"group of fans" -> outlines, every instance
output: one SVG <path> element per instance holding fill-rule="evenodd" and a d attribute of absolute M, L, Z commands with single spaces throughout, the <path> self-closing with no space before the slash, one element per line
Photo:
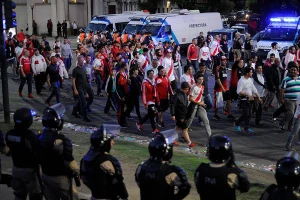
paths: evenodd
<path fill-rule="evenodd" d="M 42 200 L 44 195 L 45 199 L 79 200 L 79 196 L 76 188 L 73 184 L 73 178 L 77 187 L 81 187 L 81 181 L 91 190 L 92 200 L 99 199 L 128 199 L 129 195 L 124 180 L 121 163 L 109 153 L 115 144 L 114 137 L 120 130 L 119 125 L 104 124 L 90 136 L 91 148 L 81 160 L 79 167 L 73 156 L 72 141 L 61 132 L 64 122 L 63 118 L 64 106 L 60 103 L 45 109 L 42 119 L 44 130 L 39 135 L 30 130 L 35 112 L 28 108 L 20 108 L 14 114 L 14 128 L 8 131 L 5 136 L 0 130 L 0 152 L 12 156 L 13 163 L 12 176 L 0 173 L 0 184 L 6 184 L 14 189 L 15 199 L 24 200 L 29 196 L 29 200 Z M 156 134 L 149 144 L 149 151 L 150 157 L 138 166 L 135 172 L 135 179 L 140 191 L 140 200 L 184 199 L 190 192 L 191 186 L 183 169 L 170 163 L 173 155 L 173 143 L 177 134 L 173 129 Z M 245 172 L 236 165 L 231 142 L 228 137 L 216 134 L 210 137 L 208 141 L 207 154 L 210 163 L 201 163 L 195 171 L 194 181 L 201 200 L 221 199 L 236 200 L 236 190 L 243 192 L 248 192 L 250 188 L 250 183 Z M 300 172 L 299 154 L 290 152 L 277 162 L 275 177 L 278 185 L 273 184 L 267 188 L 260 198 L 262 200 L 299 200 Z"/>

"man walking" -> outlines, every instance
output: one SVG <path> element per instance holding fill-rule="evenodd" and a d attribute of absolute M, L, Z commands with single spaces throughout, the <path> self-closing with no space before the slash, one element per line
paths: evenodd
<path fill-rule="evenodd" d="M 43 56 L 41 55 L 40 54 L 38 49 L 35 49 L 34 51 L 34 55 L 31 59 L 31 63 L 32 69 L 34 76 L 35 83 L 36 89 L 36 91 L 38 95 L 42 93 L 41 92 L 43 85 L 45 82 L 45 72 L 47 68 L 47 65 L 45 60 Z"/>
<path fill-rule="evenodd" d="M 199 68 L 198 59 L 198 53 L 199 51 L 197 45 L 197 40 L 198 39 L 194 38 L 193 37 L 192 44 L 189 45 L 187 53 L 187 58 L 188 62 L 192 65 L 194 69 L 194 73 L 196 73 L 197 72 Z"/>
<path fill-rule="evenodd" d="M 47 67 L 45 75 L 48 81 L 47 81 L 50 88 L 52 88 L 52 91 L 50 95 L 45 102 L 49 107 L 50 105 L 50 101 L 55 95 L 57 103 L 60 103 L 60 82 L 59 67 L 57 63 L 57 59 L 55 55 L 52 55 L 51 58 L 51 64 Z M 49 79 L 48 77 L 49 75 Z"/>
<path fill-rule="evenodd" d="M 68 72 L 71 67 L 71 61 L 73 58 L 72 51 L 67 37 L 65 37 L 64 40 L 63 44 L 60 44 L 61 54 L 61 56 L 63 59 L 64 64 L 67 71 Z"/>
<path fill-rule="evenodd" d="M 72 84 L 74 91 L 74 95 L 79 97 L 77 104 L 74 108 L 72 113 L 75 117 L 79 118 L 77 114 L 79 110 L 85 122 L 89 122 L 92 121 L 88 118 L 86 110 L 90 110 L 90 106 L 93 102 L 94 94 L 88 82 L 86 73 L 83 67 L 84 67 L 84 57 L 80 54 L 77 58 L 78 63 L 76 68 L 73 69 L 72 78 Z M 88 100 L 86 100 L 86 94 L 88 94 Z"/>
<path fill-rule="evenodd" d="M 32 80 L 31 65 L 29 55 L 29 51 L 25 49 L 23 53 L 24 53 L 20 60 L 20 72 L 21 82 L 19 88 L 19 96 L 22 97 L 22 91 L 25 84 L 27 81 L 28 87 L 28 97 L 30 98 L 34 98 L 32 94 Z"/>

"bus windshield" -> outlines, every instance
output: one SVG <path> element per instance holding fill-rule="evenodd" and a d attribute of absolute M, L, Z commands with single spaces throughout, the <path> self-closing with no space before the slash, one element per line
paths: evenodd
<path fill-rule="evenodd" d="M 148 24 L 150 25 L 146 25 L 144 29 L 145 31 L 153 33 L 152 34 L 152 36 L 156 36 L 158 33 L 161 27 L 161 25 L 159 24 Z"/>
<path fill-rule="evenodd" d="M 99 24 L 93 23 L 89 23 L 86 29 L 85 30 L 86 33 L 90 31 L 91 30 L 94 32 L 102 30 L 105 30 L 106 26 L 106 24 Z"/>
<path fill-rule="evenodd" d="M 264 40 L 284 41 L 293 41 L 295 38 L 296 33 L 297 29 L 296 28 L 280 27 L 281 28 L 277 27 L 279 28 L 266 28 L 266 29 L 263 35 L 262 33 L 261 39 Z"/>
<path fill-rule="evenodd" d="M 127 24 L 126 28 L 125 26 L 125 32 L 126 30 L 129 34 L 133 34 L 137 32 L 137 31 L 141 31 L 141 30 L 143 26 L 144 25 L 138 24 Z"/>

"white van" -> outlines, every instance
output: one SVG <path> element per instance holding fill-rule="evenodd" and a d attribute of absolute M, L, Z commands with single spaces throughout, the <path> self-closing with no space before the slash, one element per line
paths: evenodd
<path fill-rule="evenodd" d="M 156 45 L 160 41 L 164 42 L 165 41 L 174 41 L 177 45 L 181 45 L 186 46 L 191 43 L 192 39 L 198 36 L 201 31 L 205 34 L 210 31 L 223 28 L 222 22 L 221 18 L 220 13 L 197 13 L 181 12 L 177 13 L 164 14 L 148 17 L 149 23 L 143 29 L 152 33 L 152 39 Z"/>
<path fill-rule="evenodd" d="M 263 58 L 265 58 L 270 50 L 271 49 L 271 45 L 274 41 L 278 43 L 278 49 L 281 54 L 285 49 L 287 49 L 295 44 L 300 28 L 300 23 L 299 25 L 300 19 L 299 21 L 300 17 L 278 17 L 276 18 L 272 18 L 270 19 L 271 23 L 266 27 L 264 32 L 260 35 L 260 39 L 257 44 L 255 48 L 256 53 Z"/>

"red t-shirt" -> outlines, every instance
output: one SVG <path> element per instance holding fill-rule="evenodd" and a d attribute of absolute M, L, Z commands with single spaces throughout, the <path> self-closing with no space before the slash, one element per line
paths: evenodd
<path fill-rule="evenodd" d="M 23 55 L 20 60 L 20 66 L 22 66 L 23 70 L 23 71 L 25 74 L 26 75 L 31 73 L 31 65 L 30 58 L 27 57 L 26 59 Z"/>
<path fill-rule="evenodd" d="M 155 80 L 157 93 L 159 99 L 168 99 L 168 95 L 169 93 L 172 94 L 172 91 L 168 77 L 166 76 L 160 77 L 162 76 L 156 76 Z"/>

